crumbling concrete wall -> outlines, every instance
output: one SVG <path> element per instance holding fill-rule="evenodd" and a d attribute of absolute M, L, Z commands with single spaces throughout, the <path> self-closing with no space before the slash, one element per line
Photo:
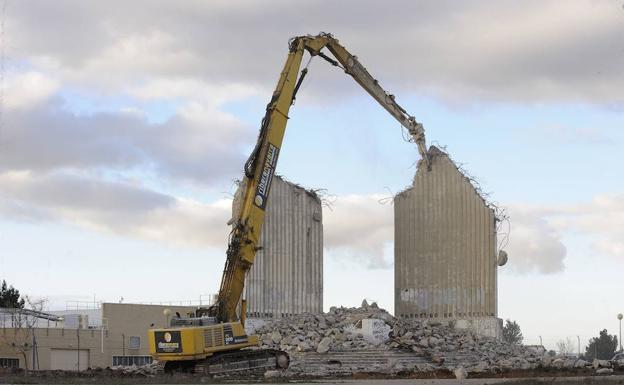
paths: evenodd
<path fill-rule="evenodd" d="M 457 329 L 472 330 L 476 335 L 496 338 L 502 341 L 503 320 L 499 318 L 488 316 L 490 317 L 480 317 L 465 319 L 458 319 L 451 322 L 452 325 Z"/>
<path fill-rule="evenodd" d="M 395 315 L 402 318 L 471 319 L 497 316 L 496 220 L 494 211 L 479 194 L 469 180 L 460 171 L 447 154 L 432 146 L 429 150 L 432 168 L 428 171 L 422 162 L 419 166 L 413 181 L 413 186 L 394 197 L 395 218 Z M 491 323 L 498 325 L 498 320 Z"/>
<path fill-rule="evenodd" d="M 247 277 L 244 296 L 247 300 L 247 313 L 249 317 L 264 318 L 276 318 L 308 312 L 313 313 L 321 313 L 323 306 L 323 233 L 321 201 L 316 194 L 276 176 L 272 184 L 260 241 L 261 250 L 259 250 L 254 263 Z M 239 187 L 233 203 L 233 212 L 236 213 L 244 191 Z"/>

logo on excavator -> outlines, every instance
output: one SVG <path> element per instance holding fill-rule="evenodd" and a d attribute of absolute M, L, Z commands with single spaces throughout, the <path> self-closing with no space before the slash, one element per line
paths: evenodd
<path fill-rule="evenodd" d="M 265 209 L 269 192 L 277 161 L 279 153 L 279 149 L 269 142 L 263 165 L 262 172 L 257 186 L 254 200 L 254 204 L 259 208 L 263 210 Z"/>
<path fill-rule="evenodd" d="M 156 341 L 156 353 L 178 353 L 182 352 L 182 346 L 181 335 L 180 331 L 156 331 L 154 336 Z"/>

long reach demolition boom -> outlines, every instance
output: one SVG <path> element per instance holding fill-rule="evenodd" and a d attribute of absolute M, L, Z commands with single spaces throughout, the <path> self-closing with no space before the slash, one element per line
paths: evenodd
<path fill-rule="evenodd" d="M 341 67 L 348 74 L 399 122 L 407 129 L 413 140 L 417 144 L 420 155 L 428 166 L 429 162 L 426 150 L 425 137 L 423 126 L 407 113 L 395 100 L 394 96 L 386 92 L 360 62 L 357 57 L 351 54 L 330 34 L 323 33 L 316 36 L 302 36 L 292 39 L 290 43 L 290 51 L 276 88 L 266 110 L 256 145 L 245 165 L 246 187 L 242 208 L 234 223 L 234 228 L 227 253 L 227 260 L 219 292 L 215 316 L 222 321 L 237 321 L 236 309 L 243 291 L 246 272 L 250 269 L 254 261 L 272 181 L 287 123 L 289 110 L 294 101 L 298 90 L 307 72 L 307 68 L 303 69 L 298 79 L 297 77 L 304 53 L 308 51 L 310 55 L 321 57 L 333 65 Z M 324 48 L 328 49 L 336 60 L 332 59 L 322 52 Z"/>
<path fill-rule="evenodd" d="M 178 315 L 172 319 L 170 327 L 149 330 L 150 351 L 154 358 L 167 369 L 191 370 L 203 372 L 207 374 L 258 368 L 286 368 L 290 359 L 285 352 L 273 350 L 240 350 L 244 347 L 258 346 L 258 336 L 246 336 L 244 325 L 246 310 L 245 301 L 241 301 L 246 275 L 255 259 L 270 191 L 287 123 L 289 110 L 308 71 L 305 67 L 298 76 L 303 56 L 306 51 L 313 57 L 318 56 L 345 71 L 406 129 L 417 146 L 423 162 L 429 166 L 423 127 L 396 102 L 394 96 L 386 92 L 354 55 L 350 54 L 331 34 L 323 33 L 315 36 L 309 35 L 293 38 L 289 45 L 289 53 L 275 90 L 267 106 L 256 145 L 244 167 L 245 180 L 242 207 L 230 222 L 233 226 L 227 251 L 227 257 L 216 304 L 206 309 L 198 309 L 195 314 L 186 318 Z M 322 51 L 326 48 L 333 55 L 333 59 Z M 240 318 L 236 312 L 240 304 Z"/>

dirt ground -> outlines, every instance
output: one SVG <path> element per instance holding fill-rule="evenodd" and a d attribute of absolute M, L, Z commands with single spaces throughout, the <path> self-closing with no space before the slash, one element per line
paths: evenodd
<path fill-rule="evenodd" d="M 284 378 L 266 379 L 262 376 L 246 376 L 215 378 L 181 374 L 172 375 L 142 376 L 135 376 L 107 374 L 102 373 L 94 374 L 83 373 L 79 375 L 59 372 L 40 372 L 29 374 L 20 373 L 16 374 L 0 374 L 0 384 L 148 384 L 197 384 L 206 383 L 223 384 L 278 383 L 317 384 L 346 384 L 379 385 L 383 384 L 402 385 L 441 385 L 464 384 L 468 385 L 493 384 L 519 385 L 540 384 L 571 385 L 624 385 L 624 375 L 596 376 L 578 375 L 570 378 L 570 373 L 558 376 L 554 373 L 544 376 L 536 376 L 532 373 L 508 373 L 507 377 L 489 378 L 471 378 L 464 380 L 456 380 L 448 373 L 439 373 L 439 377 L 425 378 L 416 378 L 407 376 L 402 378 L 386 378 L 367 375 L 357 375 L 347 378 L 298 379 Z"/>

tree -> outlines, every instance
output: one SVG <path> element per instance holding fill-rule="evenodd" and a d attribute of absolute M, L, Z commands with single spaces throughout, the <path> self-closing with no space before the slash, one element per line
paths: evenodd
<path fill-rule="evenodd" d="M 0 308 L 24 308 L 25 303 L 25 299 L 20 297 L 19 291 L 12 286 L 8 286 L 5 280 L 3 280 L 0 286 Z"/>
<path fill-rule="evenodd" d="M 595 358 L 600 359 L 607 360 L 612 358 L 616 351 L 618 343 L 617 337 L 614 335 L 609 335 L 606 329 L 601 330 L 599 336 L 590 339 L 588 346 L 586 348 L 585 356 L 591 360 Z"/>
<path fill-rule="evenodd" d="M 516 321 L 512 321 L 507 319 L 505 324 L 503 328 L 503 340 L 508 343 L 512 344 L 516 344 L 518 345 L 522 343 L 523 339 L 523 335 L 522 335 L 520 327 Z"/>
<path fill-rule="evenodd" d="M 33 313 L 41 312 L 44 308 L 46 303 L 46 299 L 38 299 L 34 300 L 26 296 L 18 302 L 22 304 L 22 308 L 7 308 L 10 315 L 11 327 L 12 331 L 7 333 L 0 334 L 0 345 L 12 347 L 13 350 L 22 357 L 25 365 L 25 369 L 28 370 L 27 352 L 34 350 L 34 328 L 36 327 L 38 318 Z"/>
<path fill-rule="evenodd" d="M 575 350 L 575 348 L 573 340 L 568 337 L 564 340 L 560 340 L 556 343 L 557 349 L 558 350 L 560 355 L 564 356 L 568 356 L 574 354 Z"/>

